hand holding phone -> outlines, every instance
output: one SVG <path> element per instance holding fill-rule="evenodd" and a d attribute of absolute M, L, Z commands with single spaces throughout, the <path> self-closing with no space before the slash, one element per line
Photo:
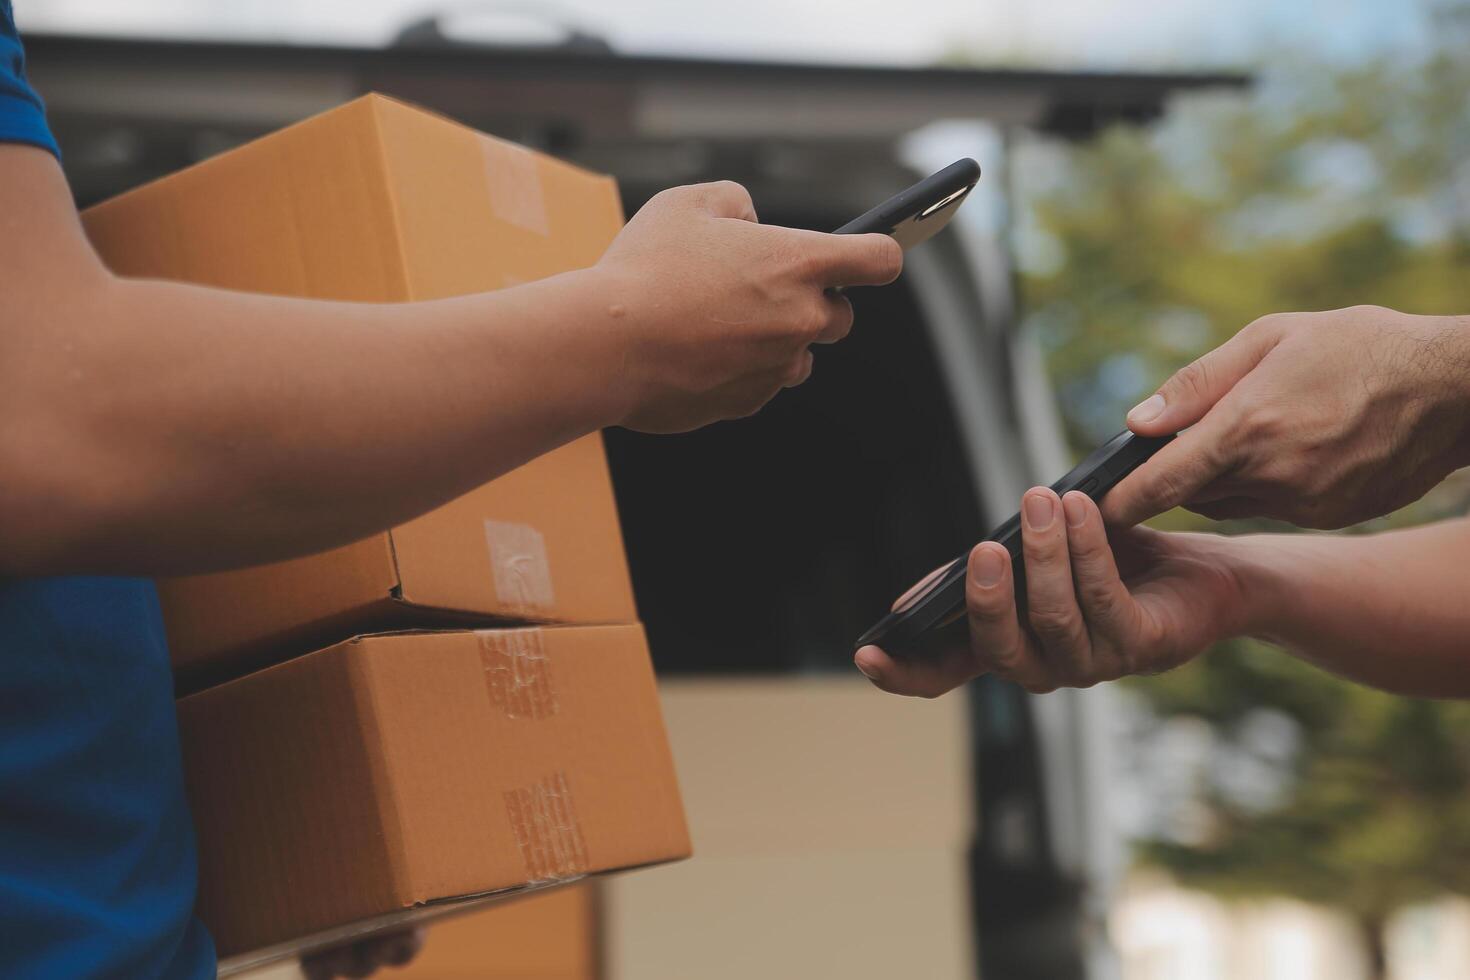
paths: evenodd
<path fill-rule="evenodd" d="M 969 552 L 956 559 L 863 634 L 854 645 L 855 649 L 874 643 L 897 657 L 906 654 L 926 635 L 956 621 L 965 612 L 965 585 Z M 1173 434 L 1160 437 L 1142 437 L 1125 430 L 1088 456 L 1051 487 L 1059 497 L 1075 489 L 1098 501 L 1125 477 L 1174 438 Z M 1022 547 L 1020 514 L 1016 514 L 993 531 L 988 539 L 1003 544 L 1011 556 L 1018 609 L 1025 610 L 1025 575 Z"/>

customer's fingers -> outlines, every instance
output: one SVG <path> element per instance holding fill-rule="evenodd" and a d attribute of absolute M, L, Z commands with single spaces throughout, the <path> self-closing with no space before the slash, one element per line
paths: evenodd
<path fill-rule="evenodd" d="M 1091 641 L 1093 676 L 1088 680 L 1113 679 L 1126 671 L 1124 660 L 1137 633 L 1137 611 L 1131 596 L 1121 579 L 1101 516 L 1095 503 L 1083 493 L 1072 491 L 1062 499 L 1066 521 L 1068 544 L 1076 595 Z"/>
<path fill-rule="evenodd" d="M 1026 576 L 1028 611 L 1027 620 L 1041 647 L 1045 664 L 1063 683 L 1078 683 L 1091 675 L 1091 652 L 1088 632 L 1077 603 L 1061 501 L 1050 488 L 1033 488 L 1024 495 L 1021 508 L 1023 552 Z"/>
<path fill-rule="evenodd" d="M 1057 685 L 1023 630 L 1018 618 L 1011 558 L 1009 552 L 997 542 L 982 542 L 970 553 L 966 587 L 966 599 L 971 656 L 977 674 L 988 671 L 1037 693 L 1053 690 Z"/>

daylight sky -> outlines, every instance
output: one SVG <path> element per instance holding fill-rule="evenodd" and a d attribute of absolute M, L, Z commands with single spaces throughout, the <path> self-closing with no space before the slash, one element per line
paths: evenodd
<path fill-rule="evenodd" d="M 21 28 L 36 31 L 252 38 L 369 45 L 384 43 L 401 24 L 431 9 L 487 7 L 549 11 L 603 36 L 624 52 L 920 65 L 961 47 L 981 60 L 1075 67 L 1200 67 L 1253 62 L 1269 51 L 1298 50 L 1351 60 L 1395 46 L 1412 47 L 1427 34 L 1425 11 L 1435 0 L 951 0 L 729 0 L 571 0 L 482 4 L 405 2 L 401 0 L 155 0 L 15 0 Z"/>

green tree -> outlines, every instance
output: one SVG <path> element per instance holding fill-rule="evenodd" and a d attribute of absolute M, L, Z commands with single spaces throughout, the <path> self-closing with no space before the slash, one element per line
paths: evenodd
<path fill-rule="evenodd" d="M 1028 206 L 1020 234 L 1026 324 L 1043 338 L 1071 437 L 1082 448 L 1115 432 L 1124 411 L 1170 372 L 1264 313 L 1374 303 L 1422 313 L 1470 313 L 1470 60 L 1462 55 L 1462 20 L 1448 9 L 1438 51 L 1351 68 L 1294 64 L 1266 71 L 1250 95 L 1197 97 L 1180 102 L 1161 126 L 1149 131 L 1119 128 L 1080 148 L 1031 143 L 1018 149 L 1013 165 Z M 1287 895 L 1339 909 L 1358 923 L 1379 976 L 1385 971 L 1383 925 L 1397 908 L 1445 893 L 1470 894 L 1470 705 L 1392 697 L 1337 679 L 1265 646 L 1238 640 L 1169 675 L 1131 682 L 1159 717 L 1203 717 L 1223 743 L 1240 742 L 1249 719 L 1266 709 L 1288 719 L 1297 736 L 1282 790 L 1264 805 L 1215 786 L 1202 794 L 1203 826 L 1192 838 L 1144 841 L 1139 856 L 1174 873 L 1184 883 L 1228 896 Z M 1463 481 L 1374 526 L 1422 521 L 1464 512 Z M 1202 526 L 1203 520 L 1180 511 L 1163 519 L 1176 527 Z"/>

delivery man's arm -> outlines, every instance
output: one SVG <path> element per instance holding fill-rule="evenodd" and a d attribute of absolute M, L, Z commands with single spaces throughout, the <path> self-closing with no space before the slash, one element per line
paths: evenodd
<path fill-rule="evenodd" d="M 93 572 L 139 574 L 193 572 L 284 558 L 339 545 L 415 516 L 575 437 L 616 423 L 650 431 L 677 431 L 752 412 L 810 371 L 809 344 L 839 340 L 851 326 L 851 307 L 828 287 L 888 282 L 900 271 L 901 251 L 886 235 L 843 237 L 758 225 L 744 189 L 727 183 L 681 188 L 659 195 L 635 216 L 596 267 L 493 293 L 422 303 L 379 305 L 286 299 L 112 276 L 86 241 L 59 166 L 47 152 L 19 145 L 0 148 L 0 575 Z"/>

